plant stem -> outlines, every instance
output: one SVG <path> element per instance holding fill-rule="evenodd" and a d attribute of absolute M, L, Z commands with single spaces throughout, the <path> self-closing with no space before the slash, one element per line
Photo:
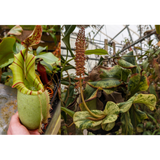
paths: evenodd
<path fill-rule="evenodd" d="M 82 101 L 84 105 L 86 110 L 94 117 L 102 119 L 101 118 L 103 119 L 105 116 L 105 115 L 100 116 L 95 114 L 92 112 L 91 111 L 87 106 L 84 99 L 83 94 L 82 87 L 81 78 L 80 81 L 80 89 Z"/>

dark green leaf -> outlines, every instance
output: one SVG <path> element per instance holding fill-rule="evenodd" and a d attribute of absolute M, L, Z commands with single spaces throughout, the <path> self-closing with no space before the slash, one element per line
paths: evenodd
<path fill-rule="evenodd" d="M 133 64 L 131 65 L 136 65 L 136 60 L 133 54 L 133 51 L 132 51 L 128 53 L 123 56 L 122 57 L 123 60 L 128 61 L 126 62 Z"/>
<path fill-rule="evenodd" d="M 117 87 L 118 86 L 122 84 L 123 83 L 119 81 L 119 80 L 111 78 L 106 79 L 108 78 L 104 79 L 100 81 L 88 82 L 89 85 L 95 88 L 100 88 L 98 87 L 106 89 L 111 88 Z"/>
<path fill-rule="evenodd" d="M 127 135 L 133 135 L 133 125 L 132 125 L 130 117 L 129 112 L 125 112 L 127 113 L 122 113 L 121 115 L 122 129 L 122 134 Z"/>
<path fill-rule="evenodd" d="M 8 38 L 4 38 L 0 44 L 0 66 L 5 63 L 9 61 L 9 59 L 12 59 L 14 57 L 13 52 L 13 46 L 15 42 L 15 39 L 11 37 L 6 37 Z"/>
<path fill-rule="evenodd" d="M 74 30 L 76 27 L 76 25 L 65 25 L 65 30 L 66 28 L 63 39 L 62 40 L 66 46 L 66 47 L 70 52 L 72 57 L 74 57 L 74 55 L 71 49 L 70 44 L 70 35 Z"/>
<path fill-rule="evenodd" d="M 72 111 L 71 110 L 64 107 L 61 107 L 61 110 L 65 112 L 70 116 L 73 117 L 73 116 L 75 113 L 76 112 Z"/>

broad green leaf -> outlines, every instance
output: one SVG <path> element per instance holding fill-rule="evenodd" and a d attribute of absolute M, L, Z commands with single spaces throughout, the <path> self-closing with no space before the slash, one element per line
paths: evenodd
<path fill-rule="evenodd" d="M 57 62 L 58 62 L 59 59 L 50 52 L 45 53 L 40 55 L 35 56 L 36 58 L 40 58 L 44 60 L 45 62 L 49 64 L 53 64 Z"/>
<path fill-rule="evenodd" d="M 34 95 L 41 94 L 44 90 L 43 84 L 41 82 L 36 76 L 35 71 L 35 56 L 31 54 L 28 53 L 27 55 L 27 59 L 25 59 L 26 69 L 26 71 L 24 69 L 24 58 L 26 53 L 26 49 L 24 49 L 24 50 L 14 56 L 14 62 L 9 66 L 12 71 L 13 75 L 13 88 L 16 88 L 21 92 L 25 94 L 29 94 Z M 26 72 L 26 76 L 25 78 L 24 73 L 25 72 Z"/>
<path fill-rule="evenodd" d="M 115 78 L 119 80 L 125 81 L 126 83 L 129 73 L 130 75 L 130 70 L 121 68 L 119 65 L 115 65 L 115 66 L 108 70 L 106 69 L 100 68 L 100 73 L 101 71 L 100 78 Z"/>
<path fill-rule="evenodd" d="M 14 53 L 15 54 L 19 53 L 20 51 L 25 49 L 25 47 L 21 44 L 16 42 L 15 44 Z"/>
<path fill-rule="evenodd" d="M 107 131 L 111 131 L 109 130 L 113 129 L 114 125 L 115 127 L 115 122 L 111 122 L 113 123 L 103 124 L 102 125 L 102 129 Z"/>
<path fill-rule="evenodd" d="M 89 112 L 87 111 L 78 111 L 74 114 L 73 118 L 74 122 L 81 121 L 81 120 L 85 120 L 89 117 L 96 118 L 92 116 L 91 116 Z M 97 115 L 103 115 L 103 111 L 99 110 L 92 110 L 93 113 Z"/>
<path fill-rule="evenodd" d="M 85 88 L 84 93 L 85 99 L 89 99 L 94 92 L 96 91 L 96 88 L 94 88 L 87 84 Z"/>
<path fill-rule="evenodd" d="M 38 46 L 38 48 L 36 50 L 37 55 L 39 55 L 39 53 L 41 53 L 43 51 L 48 49 L 48 46 L 42 47 L 43 46 Z"/>
<path fill-rule="evenodd" d="M 149 86 L 149 82 L 146 76 L 144 75 L 142 76 L 141 77 L 140 84 L 139 85 L 139 89 L 137 90 L 141 91 L 145 91 L 148 90 Z"/>
<path fill-rule="evenodd" d="M 158 97 L 156 91 L 156 85 L 154 84 L 150 84 L 149 88 L 149 92 L 150 94 L 154 94 L 156 97 L 157 98 Z"/>
<path fill-rule="evenodd" d="M 75 113 L 75 112 L 67 108 L 63 107 L 61 107 L 61 110 L 65 112 L 70 116 L 73 117 L 73 116 Z"/>
<path fill-rule="evenodd" d="M 136 65 L 136 60 L 133 54 L 133 51 L 130 52 L 122 56 L 122 59 L 132 64 L 132 65 Z"/>
<path fill-rule="evenodd" d="M 0 44 L 0 66 L 4 64 L 4 63 L 8 63 L 9 59 L 12 59 L 14 57 L 13 52 L 13 46 L 15 42 L 15 38 L 11 37 L 6 37 L 8 38 L 4 38 Z"/>
<path fill-rule="evenodd" d="M 105 79 L 104 79 L 100 81 L 88 82 L 89 85 L 95 88 L 98 88 L 99 87 L 104 89 L 113 88 L 118 86 L 122 84 L 122 82 L 120 82 L 120 80 L 115 79 L 111 78 L 107 78 Z"/>
<path fill-rule="evenodd" d="M 107 94 L 112 94 L 114 91 L 114 89 L 103 89 L 103 91 Z"/>
<path fill-rule="evenodd" d="M 0 68 L 3 68 L 7 66 L 13 62 L 14 58 L 10 58 L 9 60 L 1 65 L 0 64 Z"/>
<path fill-rule="evenodd" d="M 136 67 L 136 65 L 134 65 L 126 61 L 121 58 L 121 59 L 118 60 L 118 65 L 119 65 L 124 68 L 131 69 Z"/>
<path fill-rule="evenodd" d="M 106 116 L 103 120 L 102 125 L 109 123 L 115 122 L 117 120 L 118 116 L 117 114 L 110 114 Z"/>
<path fill-rule="evenodd" d="M 99 62 L 98 61 L 98 66 L 102 64 L 103 60 L 105 60 L 101 55 Z"/>
<path fill-rule="evenodd" d="M 120 80 L 121 80 L 122 74 L 122 68 L 120 66 L 116 65 L 115 66 L 108 70 L 106 69 L 100 68 L 100 73 L 101 71 L 100 78 L 116 78 Z"/>
<path fill-rule="evenodd" d="M 132 105 L 132 101 L 128 101 L 124 102 L 117 104 L 120 110 L 120 113 L 124 113 L 128 111 L 131 107 Z"/>
<path fill-rule="evenodd" d="M 97 98 L 95 98 L 89 101 L 86 101 L 86 103 L 87 107 L 91 110 L 96 110 L 97 108 Z M 86 111 L 86 109 L 83 103 L 83 102 L 79 104 L 79 108 L 80 107 L 82 111 Z"/>
<path fill-rule="evenodd" d="M 114 102 L 110 101 L 108 101 L 105 107 L 104 112 L 105 115 L 112 114 L 118 114 L 119 112 L 119 108 Z"/>
<path fill-rule="evenodd" d="M 132 75 L 132 76 L 129 81 L 128 86 L 128 88 L 129 92 L 134 93 L 141 91 L 146 91 L 147 90 L 149 86 L 147 77 L 143 75 L 142 77 L 141 75 L 137 73 L 137 74 Z"/>
<path fill-rule="evenodd" d="M 122 129 L 122 134 L 127 135 L 133 135 L 133 125 L 132 125 L 129 112 L 126 112 L 121 114 Z"/>
<path fill-rule="evenodd" d="M 93 129 L 91 128 L 95 129 L 96 125 L 98 128 L 99 126 L 102 122 L 102 120 L 95 121 L 88 119 L 88 117 L 95 118 L 91 116 L 88 111 L 79 111 L 75 113 L 73 117 L 73 120 L 76 126 L 81 129 Z M 97 110 L 92 110 L 92 112 L 98 115 L 102 115 L 103 113 L 103 111 Z"/>
<path fill-rule="evenodd" d="M 47 73 L 48 73 L 52 74 L 53 68 L 52 66 L 44 61 L 41 61 L 41 63 L 46 69 Z"/>
<path fill-rule="evenodd" d="M 156 104 L 156 99 L 155 95 L 151 94 L 140 94 L 134 99 L 133 103 L 140 103 L 145 104 L 152 112 L 155 108 Z"/>
<path fill-rule="evenodd" d="M 109 53 L 105 50 L 103 49 L 96 49 L 94 50 L 86 50 L 85 53 L 87 55 L 95 54 L 96 55 L 105 55 Z"/>
<path fill-rule="evenodd" d="M 142 122 L 144 119 L 148 119 L 148 117 L 146 113 L 140 110 L 135 107 L 132 107 L 131 111 L 130 112 L 131 121 L 134 127 L 136 128 L 138 124 Z"/>
<path fill-rule="evenodd" d="M 92 129 L 93 128 L 94 130 L 97 125 L 99 129 L 99 125 L 102 123 L 102 119 L 101 121 L 94 121 L 87 119 L 85 120 L 83 120 L 75 122 L 75 124 L 78 128 L 83 130 L 84 129 Z"/>

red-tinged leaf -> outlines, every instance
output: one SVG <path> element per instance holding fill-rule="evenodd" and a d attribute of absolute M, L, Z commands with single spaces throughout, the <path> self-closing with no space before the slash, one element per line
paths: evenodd
<path fill-rule="evenodd" d="M 16 36 L 21 35 L 21 33 L 23 30 L 21 26 L 17 25 L 15 26 L 6 34 L 11 35 L 18 35 Z"/>
<path fill-rule="evenodd" d="M 46 70 L 44 66 L 39 63 L 41 62 L 38 62 L 37 69 L 40 75 L 41 81 L 42 79 L 43 84 L 47 84 L 49 82 L 47 77 Z"/>

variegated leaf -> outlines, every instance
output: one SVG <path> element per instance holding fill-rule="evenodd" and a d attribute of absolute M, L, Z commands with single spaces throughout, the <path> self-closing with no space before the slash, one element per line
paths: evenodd
<path fill-rule="evenodd" d="M 104 124 L 111 123 L 116 121 L 118 117 L 118 115 L 114 114 L 110 114 L 106 116 L 103 120 L 102 125 Z"/>
<path fill-rule="evenodd" d="M 151 94 L 140 94 L 134 99 L 133 103 L 140 103 L 145 104 L 152 112 L 155 108 L 156 104 L 156 99 L 155 95 Z"/>
<path fill-rule="evenodd" d="M 110 101 L 108 101 L 105 107 L 104 112 L 105 115 L 112 114 L 118 114 L 119 112 L 119 108 L 114 102 Z"/>
<path fill-rule="evenodd" d="M 113 129 L 114 125 L 115 127 L 115 122 L 111 122 L 113 123 L 103 124 L 102 125 L 102 129 L 107 131 L 111 131 L 109 130 Z"/>
<path fill-rule="evenodd" d="M 132 105 L 132 101 L 126 101 L 128 102 L 124 102 L 117 104 L 120 109 L 120 112 L 123 113 L 127 112 L 131 107 Z"/>
<path fill-rule="evenodd" d="M 118 60 L 118 65 L 119 65 L 124 68 L 131 69 L 136 67 L 136 65 L 134 65 L 126 61 L 121 58 L 121 59 Z"/>
<path fill-rule="evenodd" d="M 95 88 L 99 88 L 99 87 L 104 89 L 113 88 L 118 86 L 122 84 L 122 82 L 119 82 L 121 81 L 116 79 L 110 78 L 106 78 L 108 79 L 104 79 L 100 81 L 88 82 L 89 85 Z"/>

